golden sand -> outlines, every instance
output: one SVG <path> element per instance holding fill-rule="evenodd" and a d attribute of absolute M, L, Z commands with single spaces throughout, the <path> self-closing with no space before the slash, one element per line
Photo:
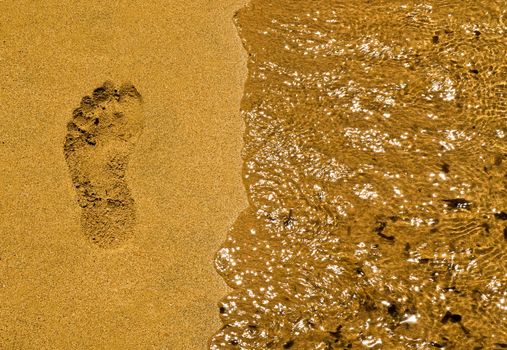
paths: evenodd
<path fill-rule="evenodd" d="M 253 0 L 235 17 L 240 39 L 231 17 L 245 2 L 178 1 L 98 3 L 13 1 L 0 4 L 0 72 L 2 79 L 0 94 L 0 349 L 207 349 L 361 349 L 498 349 L 507 347 L 505 256 L 507 239 L 505 113 L 505 10 L 503 1 L 345 1 Z M 215 266 L 232 290 L 217 276 L 211 263 L 216 251 Z M 240 106 L 246 127 L 242 146 L 242 122 L 238 112 Z M 243 98 L 243 83 L 246 76 L 246 56 L 249 70 Z M 235 220 L 226 242 L 224 234 Z M 242 52 L 240 37 L 248 55 Z"/>
<path fill-rule="evenodd" d="M 79 204 L 82 209 L 81 216 L 82 231 L 91 243 L 103 248 L 114 248 L 119 247 L 134 238 L 137 214 L 134 201 L 126 178 L 126 174 L 131 156 L 144 128 L 144 117 L 142 109 L 142 97 L 133 85 L 125 84 L 119 87 L 108 81 L 94 90 L 91 96 L 83 97 L 80 106 L 73 111 L 72 119 L 67 125 L 68 132 L 65 139 L 64 152 L 73 184 L 75 186 Z"/>
<path fill-rule="evenodd" d="M 220 328 L 217 303 L 227 292 L 224 282 L 215 272 L 212 260 L 229 227 L 246 203 L 240 176 L 242 137 L 242 122 L 239 115 L 239 106 L 246 69 L 244 53 L 232 21 L 233 12 L 243 5 L 242 1 L 180 1 L 139 2 L 9 1 L 0 2 L 0 235 L 0 349 L 205 349 L 210 336 Z M 144 130 L 131 153 L 125 180 L 135 201 L 136 224 L 131 238 L 114 250 L 91 244 L 81 226 L 81 210 L 63 149 L 68 123 L 81 99 L 108 80 L 133 83 L 143 98 Z"/>

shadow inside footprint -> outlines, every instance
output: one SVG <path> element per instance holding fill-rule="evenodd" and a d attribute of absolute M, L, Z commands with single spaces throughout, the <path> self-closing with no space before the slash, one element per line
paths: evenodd
<path fill-rule="evenodd" d="M 75 109 L 71 120 L 68 124 L 64 147 L 64 153 L 78 197 L 78 202 L 82 209 L 81 218 L 81 225 L 84 233 L 89 240 L 101 247 L 112 248 L 120 245 L 131 237 L 135 223 L 135 205 L 126 181 L 125 176 L 130 156 L 143 129 L 144 123 L 141 109 L 142 101 L 141 96 L 133 85 L 125 84 L 117 89 L 112 82 L 105 82 L 102 86 L 94 90 L 91 96 L 84 96 L 79 107 Z"/>

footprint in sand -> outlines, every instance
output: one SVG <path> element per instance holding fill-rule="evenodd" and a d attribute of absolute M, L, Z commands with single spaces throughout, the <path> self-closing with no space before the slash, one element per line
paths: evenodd
<path fill-rule="evenodd" d="M 134 200 L 127 185 L 125 176 L 130 156 L 143 129 L 143 119 L 141 109 L 141 96 L 133 85 L 126 84 L 116 88 L 112 82 L 107 82 L 95 90 L 91 96 L 86 96 L 82 99 L 80 107 L 74 110 L 72 119 L 67 126 L 68 131 L 64 145 L 64 153 L 78 197 L 78 202 L 82 209 L 81 224 L 83 232 L 90 241 L 101 247 L 110 248 L 119 246 L 132 236 L 136 218 Z"/>

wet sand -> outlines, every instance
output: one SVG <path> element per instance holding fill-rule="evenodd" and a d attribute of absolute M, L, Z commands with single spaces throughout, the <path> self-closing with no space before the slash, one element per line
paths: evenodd
<path fill-rule="evenodd" d="M 217 303 L 229 290 L 215 271 L 212 260 L 233 221 L 246 204 L 240 171 L 243 124 L 238 112 L 246 70 L 244 53 L 232 21 L 233 12 L 243 5 L 243 1 L 179 1 L 101 3 L 97 2 L 47 2 L 11 1 L 0 3 L 0 78 L 0 298 L 0 349 L 205 349 L 211 335 L 220 328 Z M 143 97 L 144 130 L 130 158 L 126 179 L 136 203 L 137 222 L 132 240 L 116 249 L 105 249 L 92 245 L 82 233 L 78 200 L 64 156 L 63 148 L 67 123 L 81 99 L 108 79 L 118 84 L 132 82 Z"/>

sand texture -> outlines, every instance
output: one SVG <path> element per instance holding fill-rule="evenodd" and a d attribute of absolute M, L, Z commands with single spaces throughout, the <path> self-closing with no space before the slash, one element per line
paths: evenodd
<path fill-rule="evenodd" d="M 92 2 L 50 1 L 0 1 L 0 349 L 207 349 L 209 338 L 221 327 L 217 303 L 229 291 L 214 269 L 213 258 L 226 236 L 226 232 L 246 203 L 241 177 L 242 122 L 239 108 L 246 71 L 245 55 L 232 20 L 234 12 L 243 5 L 243 1 L 141 1 Z"/>
<path fill-rule="evenodd" d="M 112 82 L 106 82 L 103 86 L 96 88 L 91 96 L 86 96 L 82 99 L 80 107 L 74 110 L 72 121 L 68 123 L 68 132 L 65 139 L 64 148 L 65 155 L 77 194 L 79 204 L 82 208 L 81 219 L 82 231 L 89 240 L 100 247 L 107 248 L 119 247 L 133 235 L 136 223 L 134 201 L 126 181 L 126 172 L 131 154 L 142 132 L 144 124 L 141 106 L 141 96 L 134 86 L 127 84 L 117 89 Z"/>

